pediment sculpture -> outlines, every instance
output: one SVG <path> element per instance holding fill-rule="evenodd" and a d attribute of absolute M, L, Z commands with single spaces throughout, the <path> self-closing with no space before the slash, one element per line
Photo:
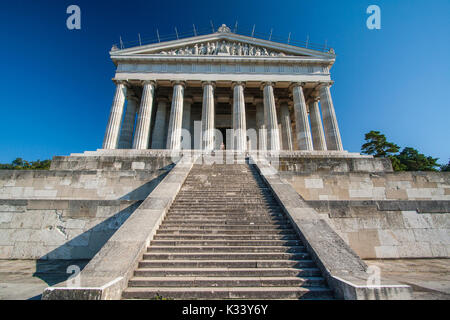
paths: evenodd
<path fill-rule="evenodd" d="M 161 51 L 160 54 L 169 55 L 208 55 L 231 56 L 279 56 L 285 56 L 286 54 L 269 50 L 263 47 L 254 46 L 250 44 L 237 42 L 229 42 L 224 40 L 222 41 L 211 42 L 196 44 L 192 46 L 188 46 L 165 51 Z"/>

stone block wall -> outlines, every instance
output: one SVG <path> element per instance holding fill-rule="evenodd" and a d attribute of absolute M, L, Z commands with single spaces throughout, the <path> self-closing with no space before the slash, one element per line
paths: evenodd
<path fill-rule="evenodd" d="M 450 257 L 450 201 L 308 201 L 309 205 L 316 209 L 319 213 L 362 259 L 384 258 L 445 258 Z"/>
<path fill-rule="evenodd" d="M 291 183 L 295 190 L 306 200 L 450 200 L 450 174 L 438 172 L 387 172 L 367 173 L 347 172 L 343 173 L 329 172 L 300 173 L 296 172 L 281 172 L 282 177 Z"/>
<path fill-rule="evenodd" d="M 284 180 L 289 182 L 300 195 L 328 221 L 333 228 L 362 259 L 379 258 L 417 258 L 450 257 L 450 173 L 436 172 L 348 172 L 324 171 L 306 172 L 284 171 L 279 174 Z"/>
<path fill-rule="evenodd" d="M 148 194 L 164 177 L 171 168 L 171 164 L 158 169 L 150 170 L 127 170 L 119 171 L 97 170 L 52 170 L 48 171 L 30 170 L 0 170 L 0 199 L 103 199 L 143 200 Z"/>
<path fill-rule="evenodd" d="M 91 259 L 95 254 L 133 212 L 139 206 L 142 201 L 119 200 L 0 200 L 0 259 Z"/>
<path fill-rule="evenodd" d="M 0 259 L 91 259 L 113 234 L 174 167 L 170 157 L 149 155 L 140 157 L 110 156 L 86 156 L 54 157 L 51 170 L 0 170 Z"/>

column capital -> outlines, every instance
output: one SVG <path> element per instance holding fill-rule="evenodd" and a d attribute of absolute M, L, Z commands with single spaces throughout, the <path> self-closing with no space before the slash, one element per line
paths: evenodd
<path fill-rule="evenodd" d="M 117 85 L 121 84 L 127 86 L 128 88 L 129 84 L 128 81 L 124 80 L 122 80 L 112 79 L 113 82 Z"/>
<path fill-rule="evenodd" d="M 207 85 L 209 85 L 213 86 L 214 90 L 216 87 L 216 83 L 213 81 L 204 81 L 200 84 L 202 84 L 202 88 L 203 88 Z"/>
<path fill-rule="evenodd" d="M 296 87 L 301 87 L 303 88 L 306 84 L 306 82 L 294 82 L 290 84 L 289 89 L 291 90 Z"/>
<path fill-rule="evenodd" d="M 334 83 L 334 81 L 325 81 L 323 82 L 319 82 L 319 83 L 316 88 L 320 89 L 324 87 L 331 87 Z"/>
<path fill-rule="evenodd" d="M 233 90 L 235 86 L 240 85 L 244 88 L 245 88 L 245 82 L 239 81 L 234 81 L 236 82 L 232 82 L 232 88 Z"/>
<path fill-rule="evenodd" d="M 142 86 L 145 86 L 147 84 L 151 84 L 156 88 L 157 85 L 155 81 L 151 80 L 142 80 L 141 82 Z"/>
<path fill-rule="evenodd" d="M 181 86 L 186 87 L 186 82 L 181 80 L 177 80 L 175 81 L 171 81 L 171 85 L 173 86 L 178 85 L 183 85 Z"/>
<path fill-rule="evenodd" d="M 274 87 L 276 83 L 274 82 L 269 81 L 265 82 L 262 82 L 260 88 L 262 90 L 265 88 L 263 87 L 269 86 Z"/>

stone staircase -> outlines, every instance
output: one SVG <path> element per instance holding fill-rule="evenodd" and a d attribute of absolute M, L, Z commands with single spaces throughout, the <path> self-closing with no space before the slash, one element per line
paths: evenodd
<path fill-rule="evenodd" d="M 123 293 L 123 299 L 153 299 L 157 298 L 182 299 L 333 299 L 333 294 L 273 196 L 253 166 L 246 164 L 231 164 L 215 165 L 194 165 L 158 231 L 139 264 Z"/>

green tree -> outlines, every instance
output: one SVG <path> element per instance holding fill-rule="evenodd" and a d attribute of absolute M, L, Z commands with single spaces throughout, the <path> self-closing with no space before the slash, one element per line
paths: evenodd
<path fill-rule="evenodd" d="M 373 155 L 375 157 L 390 157 L 399 152 L 400 147 L 392 142 L 388 142 L 384 134 L 382 134 L 378 131 L 371 131 L 365 135 L 365 139 L 367 142 L 363 144 L 361 150 L 363 154 Z"/>
<path fill-rule="evenodd" d="M 405 147 L 399 154 L 395 156 L 398 160 L 404 169 L 402 170 L 409 171 L 439 171 L 436 169 L 440 166 L 437 163 L 438 158 L 433 158 L 430 156 L 426 156 L 420 153 L 415 149 L 410 147 Z"/>
<path fill-rule="evenodd" d="M 17 158 L 10 163 L 12 164 L 0 164 L 0 170 L 50 170 L 51 160 L 46 160 L 40 161 L 42 160 L 33 161 L 29 162 L 21 158 Z"/>
<path fill-rule="evenodd" d="M 450 161 L 449 159 L 449 163 L 445 165 L 442 165 L 441 167 L 441 171 L 444 172 L 450 172 Z"/>

